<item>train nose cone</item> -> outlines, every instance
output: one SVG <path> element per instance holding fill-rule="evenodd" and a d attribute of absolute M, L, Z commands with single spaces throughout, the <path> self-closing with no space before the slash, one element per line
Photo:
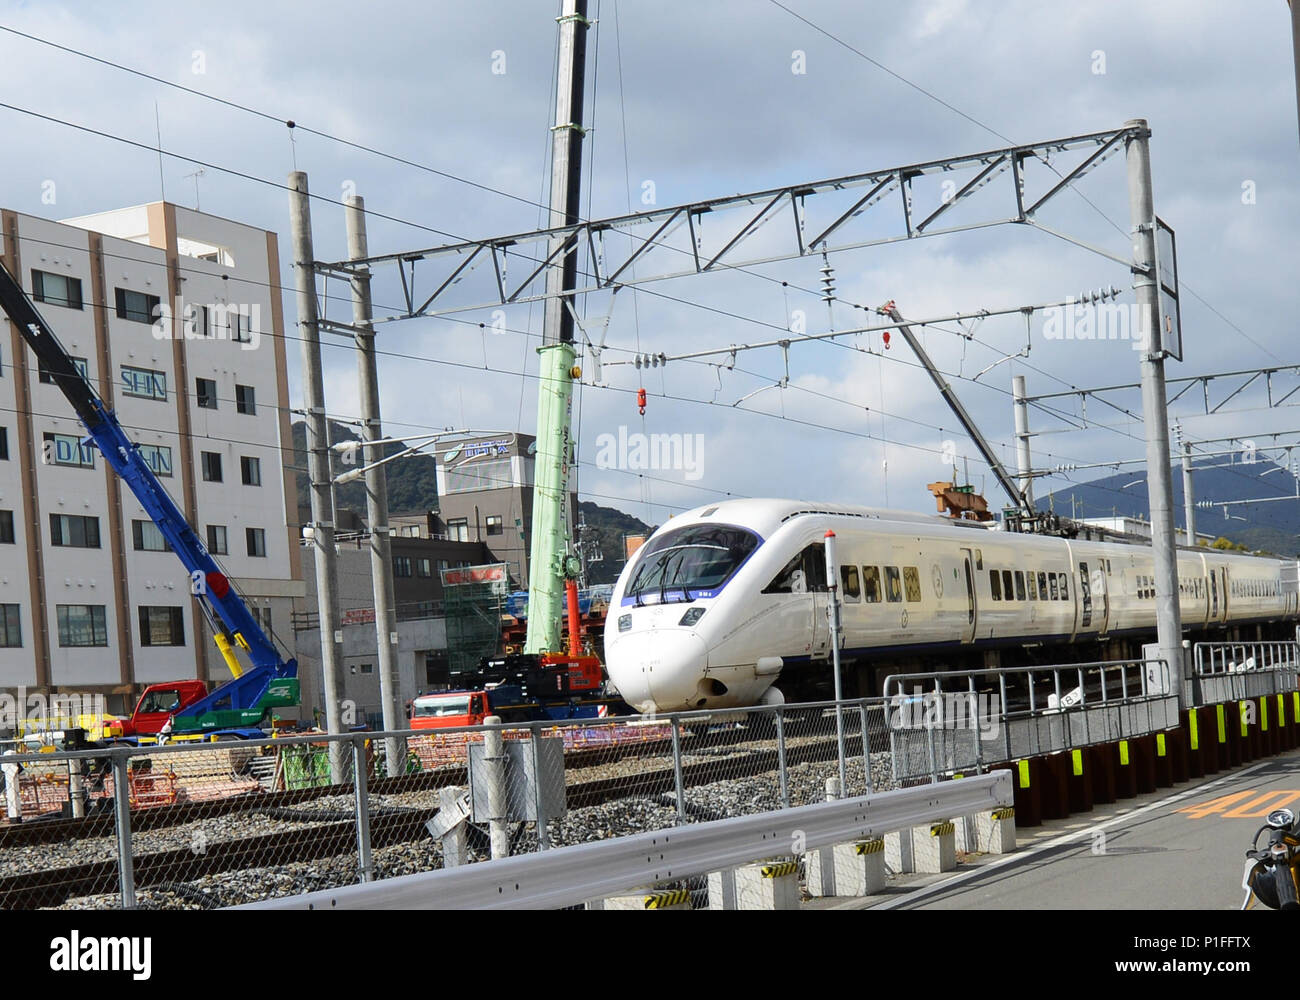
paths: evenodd
<path fill-rule="evenodd" d="M 641 713 L 683 710 L 694 707 L 700 679 L 704 676 L 707 659 L 707 648 L 700 636 L 684 629 L 651 629 L 622 635 L 612 649 L 607 648 L 607 670 L 612 681 L 625 701 Z"/>

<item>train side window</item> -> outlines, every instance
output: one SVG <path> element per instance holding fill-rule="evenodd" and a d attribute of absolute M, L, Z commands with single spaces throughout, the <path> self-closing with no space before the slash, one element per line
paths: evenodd
<path fill-rule="evenodd" d="M 1039 600 L 1049 600 L 1049 595 L 1047 577 L 1047 573 L 1039 571 L 1037 575 L 1038 580 Z"/>
<path fill-rule="evenodd" d="M 998 601 L 1002 600 L 1001 579 L 999 571 L 995 570 L 989 570 L 991 594 L 993 600 Z"/>
<path fill-rule="evenodd" d="M 885 566 L 885 589 L 887 601 L 893 603 L 902 602 L 903 596 L 899 568 L 891 566 Z"/>
<path fill-rule="evenodd" d="M 918 567 L 904 567 L 903 577 L 907 603 L 919 603 L 922 599 Z"/>
<path fill-rule="evenodd" d="M 861 598 L 861 591 L 858 567 L 854 565 L 840 567 L 843 596 L 847 602 L 858 603 Z"/>
<path fill-rule="evenodd" d="M 1010 601 L 1014 599 L 1013 579 L 1011 571 L 1007 570 L 1002 570 L 1002 587 L 1004 600 Z"/>
<path fill-rule="evenodd" d="M 1062 573 L 1058 574 L 1059 579 L 1060 600 L 1069 600 L 1068 580 L 1067 575 Z"/>
<path fill-rule="evenodd" d="M 1029 601 L 1034 601 L 1039 600 L 1035 574 L 1032 570 L 1025 573 L 1027 585 L 1027 593 Z"/>
<path fill-rule="evenodd" d="M 1015 571 L 1014 576 L 1016 599 L 1023 602 L 1026 598 L 1026 593 L 1024 575 L 1023 571 Z"/>
<path fill-rule="evenodd" d="M 1048 579 L 1050 587 L 1050 600 L 1059 600 L 1059 591 L 1057 574 L 1053 573 L 1048 575 Z"/>
<path fill-rule="evenodd" d="M 882 593 L 879 568 L 875 566 L 863 566 L 864 595 L 867 603 L 879 603 L 882 598 Z"/>
<path fill-rule="evenodd" d="M 804 576 L 803 565 L 803 553 L 800 553 L 787 563 L 762 592 L 766 594 L 779 594 L 804 593 L 807 589 L 807 582 Z"/>
<path fill-rule="evenodd" d="M 975 549 L 976 569 L 982 571 L 983 567 L 982 550 L 978 548 Z"/>
<path fill-rule="evenodd" d="M 789 562 L 765 589 L 762 593 L 792 593 L 825 592 L 827 588 L 825 568 L 824 547 L 822 543 L 815 543 L 808 546 Z"/>

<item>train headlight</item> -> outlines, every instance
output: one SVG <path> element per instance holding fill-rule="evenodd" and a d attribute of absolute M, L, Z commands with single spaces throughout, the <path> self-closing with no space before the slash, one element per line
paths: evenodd
<path fill-rule="evenodd" d="M 632 624 L 632 617 L 630 613 L 619 616 L 618 623 L 618 631 L 621 633 L 630 631 Z"/>
<path fill-rule="evenodd" d="M 691 626 L 698 622 L 705 613 L 706 609 L 701 607 L 693 607 L 687 610 L 679 622 L 679 626 Z"/>

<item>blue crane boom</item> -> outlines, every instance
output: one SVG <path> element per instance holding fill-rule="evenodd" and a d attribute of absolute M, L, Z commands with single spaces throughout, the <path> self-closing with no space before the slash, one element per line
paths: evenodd
<path fill-rule="evenodd" d="M 210 694 L 181 708 L 174 716 L 174 732 L 223 730 L 256 724 L 269 706 L 298 704 L 297 663 L 282 657 L 221 568 L 87 378 L 81 372 L 14 276 L 0 263 L 0 306 L 13 322 L 50 377 L 71 404 L 86 431 L 112 469 L 121 477 L 189 572 L 191 593 L 196 597 L 213 630 L 215 641 L 234 678 Z M 251 666 L 245 671 L 234 649 L 243 649 Z"/>

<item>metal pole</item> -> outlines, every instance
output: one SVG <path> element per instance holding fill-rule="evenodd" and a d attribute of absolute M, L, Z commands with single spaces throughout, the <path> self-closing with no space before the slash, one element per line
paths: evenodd
<path fill-rule="evenodd" d="M 1028 408 L 1026 398 L 1026 384 L 1024 375 L 1014 375 L 1013 380 L 1014 418 L 1019 480 L 1019 487 L 1026 504 L 1031 507 L 1033 502 L 1030 443 Z"/>
<path fill-rule="evenodd" d="M 84 818 L 86 809 L 86 803 L 84 787 L 84 761 L 78 758 L 68 760 L 70 810 L 73 818 Z"/>
<path fill-rule="evenodd" d="M 339 624 L 334 529 L 334 509 L 317 306 L 307 173 L 295 171 L 288 175 L 290 218 L 303 374 L 312 522 L 312 542 L 316 549 L 315 566 L 320 627 L 320 642 L 327 732 L 337 734 L 344 732 L 339 700 L 344 684 L 341 650 L 342 636 Z M 329 751 L 332 784 L 343 783 L 345 775 L 339 741 L 331 741 Z"/>
<path fill-rule="evenodd" d="M 6 798 L 6 817 L 8 823 L 20 823 L 22 819 L 21 796 L 19 781 L 19 772 L 20 766 L 18 762 L 6 760 L 2 767 L 5 782 Z M 10 750 L 3 755 L 7 758 L 18 756 L 18 751 Z"/>
<path fill-rule="evenodd" d="M 352 740 L 352 761 L 353 767 L 359 875 L 361 882 L 370 882 L 374 876 L 371 847 L 370 817 L 368 795 L 368 771 L 366 761 L 364 736 Z"/>
<path fill-rule="evenodd" d="M 1184 675 L 1181 641 L 1181 630 L 1169 447 L 1169 434 L 1162 337 L 1159 319 L 1159 292 L 1155 270 L 1155 225 L 1149 144 L 1150 133 L 1145 120 L 1135 119 L 1126 124 L 1140 130 L 1127 139 L 1127 163 L 1134 256 L 1132 267 L 1137 305 L 1137 329 L 1149 332 L 1141 363 L 1144 426 L 1146 430 L 1149 504 L 1156 575 L 1157 635 L 1159 656 L 1180 679 Z M 1181 709 L 1184 698 L 1181 683 L 1177 692 Z"/>
<path fill-rule="evenodd" d="M 510 847 L 507 821 L 508 807 L 506 780 L 507 759 L 504 748 L 503 732 L 498 727 L 501 723 L 500 717 L 490 716 L 483 721 L 488 728 L 484 731 L 485 750 L 484 759 L 489 817 L 491 859 L 509 857 Z"/>
<path fill-rule="evenodd" d="M 129 753 L 121 750 L 113 759 L 116 841 L 118 853 L 119 883 L 122 909 L 134 909 L 136 905 L 133 866 L 129 784 Z"/>
<path fill-rule="evenodd" d="M 686 821 L 684 790 L 684 785 L 680 739 L 680 721 L 674 715 L 671 720 L 672 745 L 675 793 L 676 797 L 678 823 L 683 825 Z"/>
<path fill-rule="evenodd" d="M 1188 546 L 1196 547 L 1195 511 L 1190 442 L 1182 442 L 1182 470 L 1186 535 Z"/>
<path fill-rule="evenodd" d="M 1293 0 L 1288 0 L 1291 10 L 1291 15 L 1296 86 L 1298 116 L 1300 116 L 1300 5 Z"/>
<path fill-rule="evenodd" d="M 543 785 L 540 724 L 534 724 L 531 728 L 530 738 L 533 761 L 534 783 L 534 805 L 537 819 L 536 824 L 539 850 L 543 851 L 549 849 L 549 836 L 548 823 L 543 808 Z"/>
<path fill-rule="evenodd" d="M 372 583 L 383 729 L 389 733 L 405 727 L 399 709 L 400 681 L 396 659 L 397 631 L 385 468 L 370 465 L 383 454 L 363 452 L 363 461 L 369 467 L 365 475 Z M 363 441 L 374 442 L 382 439 L 379 392 L 369 268 L 361 265 L 351 279 L 361 422 Z M 354 195 L 345 198 L 345 215 L 349 258 L 356 260 L 366 258 L 368 254 L 364 199 Z M 386 771 L 389 777 L 401 776 L 405 764 L 405 741 L 397 737 L 385 738 Z"/>
<path fill-rule="evenodd" d="M 842 709 L 842 687 L 840 658 L 841 636 L 840 608 L 838 597 L 838 567 L 835 550 L 835 532 L 827 530 L 824 537 L 824 547 L 828 592 L 828 609 L 832 655 L 839 781 L 841 790 L 847 788 L 846 767 L 846 753 Z"/>
<path fill-rule="evenodd" d="M 775 711 L 776 732 L 780 794 L 783 808 L 790 808 L 790 800 L 786 762 L 786 750 L 784 730 L 784 709 L 779 707 Z"/>

